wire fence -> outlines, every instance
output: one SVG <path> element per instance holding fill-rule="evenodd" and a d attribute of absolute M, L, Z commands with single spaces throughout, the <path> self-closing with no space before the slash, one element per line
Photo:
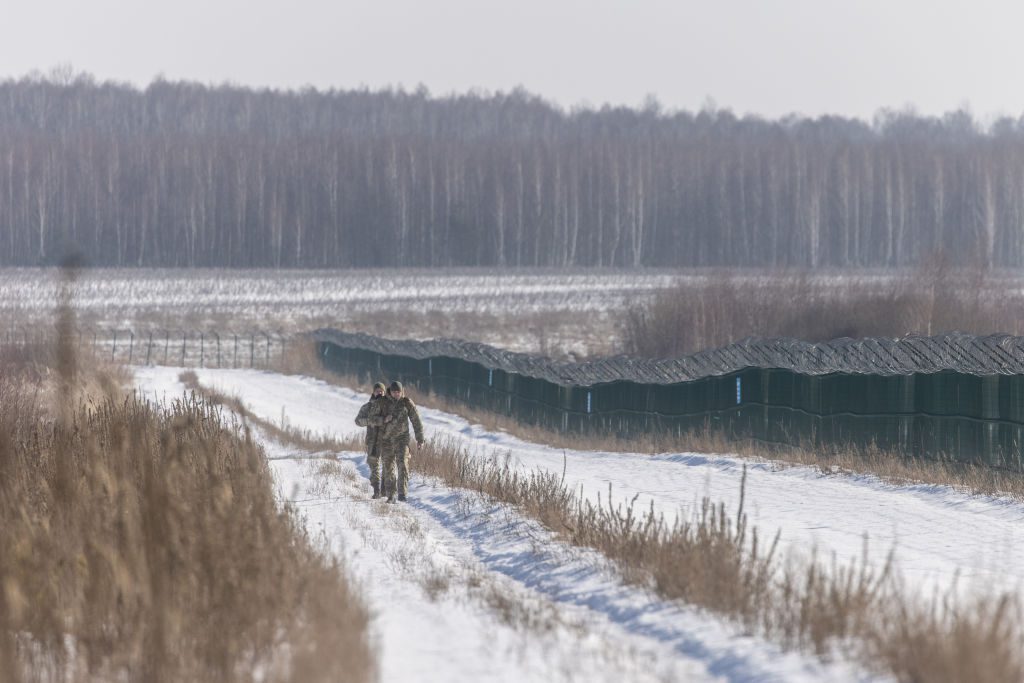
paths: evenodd
<path fill-rule="evenodd" d="M 73 330 L 71 342 L 79 352 L 90 352 L 100 359 L 131 365 L 163 365 L 188 367 L 235 368 L 268 368 L 282 357 L 288 346 L 290 336 L 280 332 L 263 330 L 227 331 L 195 329 L 164 329 L 137 331 L 125 328 L 86 327 Z M 11 347 L 54 347 L 57 340 L 55 330 L 38 330 L 24 324 L 7 328 L 0 336 L 0 345 Z"/>

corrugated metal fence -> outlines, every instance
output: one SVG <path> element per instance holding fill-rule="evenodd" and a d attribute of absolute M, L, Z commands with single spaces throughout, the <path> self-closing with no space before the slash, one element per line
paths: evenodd
<path fill-rule="evenodd" d="M 314 334 L 325 367 L 370 381 L 396 379 L 429 392 L 554 430 L 609 433 L 625 437 L 652 432 L 683 432 L 708 428 L 730 437 L 783 445 L 875 445 L 883 449 L 927 457 L 943 456 L 1021 470 L 1020 448 L 1024 440 L 1024 339 L 959 335 L 904 340 L 872 340 L 815 345 L 789 340 L 752 340 L 687 359 L 650 362 L 621 358 L 586 364 L 565 364 L 462 342 L 398 342 L 322 329 Z M 603 377 L 608 381 L 566 382 L 565 377 Z M 753 353 L 763 360 L 760 367 L 743 366 Z M 695 369 L 714 368 L 714 374 L 694 377 Z M 857 372 L 849 371 L 850 362 L 857 362 Z"/>

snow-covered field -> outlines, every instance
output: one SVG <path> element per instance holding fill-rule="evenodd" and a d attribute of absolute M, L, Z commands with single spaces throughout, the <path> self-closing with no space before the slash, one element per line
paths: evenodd
<path fill-rule="evenodd" d="M 134 332 L 141 337 L 152 332 L 160 339 L 212 330 L 224 334 L 257 330 L 279 334 L 330 326 L 406 338 L 462 337 L 524 351 L 555 353 L 614 352 L 622 310 L 672 283 L 678 274 L 667 271 L 496 271 L 490 268 L 459 271 L 388 270 L 346 271 L 98 269 L 80 271 L 73 298 L 79 319 L 86 327 Z M 55 305 L 61 274 L 57 269 L 0 268 L 0 320 L 14 326 L 15 338 L 38 321 L 49 320 Z"/>
<path fill-rule="evenodd" d="M 792 280 L 799 272 L 713 269 L 665 270 L 651 269 L 549 270 L 479 268 L 438 270 L 394 269 L 332 271 L 316 270 L 162 269 L 86 269 L 79 271 L 75 292 L 75 306 L 83 317 L 111 326 L 131 326 L 141 315 L 184 314 L 216 322 L 232 317 L 248 320 L 271 319 L 282 321 L 329 317 L 342 321 L 357 314 L 387 311 L 410 312 L 441 310 L 451 313 L 508 315 L 573 311 L 590 314 L 616 309 L 654 292 L 683 281 L 698 285 L 727 274 L 735 282 L 771 283 Z M 57 268 L 0 268 L 0 316 L 47 316 L 54 307 L 62 273 Z M 821 271 L 805 275 L 808 283 L 846 288 L 882 286 L 914 273 L 899 271 Z M 995 271 L 988 277 L 1003 295 L 1024 295 L 1024 278 L 1016 271 Z"/>
<path fill-rule="evenodd" d="M 560 310 L 599 311 L 620 304 L 628 298 L 670 285 L 675 275 L 668 271 L 499 271 L 480 269 L 462 271 L 373 270 L 353 271 L 99 269 L 81 271 L 76 287 L 76 304 L 83 314 L 99 311 L 112 323 L 131 321 L 133 312 L 185 309 L 198 315 L 242 314 L 246 316 L 264 316 L 285 310 L 297 317 L 332 315 L 342 318 L 355 312 L 394 309 L 405 311 L 423 305 L 443 304 L 450 311 L 509 313 Z M 11 268 L 0 270 L 0 313 L 11 311 L 49 311 L 53 307 L 60 276 L 57 269 Z"/>
<path fill-rule="evenodd" d="M 345 558 L 376 616 L 372 626 L 382 659 L 384 680 L 397 673 L 419 681 L 426 670 L 431 680 L 819 680 L 854 680 L 866 676 L 847 664 L 826 665 L 743 634 L 733 625 L 623 585 L 597 556 L 560 545 L 543 530 L 511 512 L 414 476 L 410 505 L 396 507 L 368 500 L 365 460 L 361 453 L 341 453 L 342 465 L 353 477 L 324 486 L 307 454 L 267 442 L 283 498 L 299 505 L 313 534 Z M 910 586 L 925 592 L 948 588 L 959 577 L 960 589 L 1018 588 L 1024 579 L 1024 552 L 1017 543 L 1024 526 L 1024 505 L 1007 500 L 970 497 L 942 487 L 891 486 L 867 477 L 825 476 L 805 467 L 779 468 L 757 462 L 750 467 L 745 501 L 753 522 L 767 535 L 781 529 L 783 550 L 798 555 L 816 553 L 845 561 L 858 557 L 867 542 L 871 558 L 880 563 L 892 549 L 896 567 Z M 744 461 L 725 455 L 666 454 L 661 456 L 557 450 L 484 430 L 448 413 L 422 410 L 428 436 L 447 435 L 465 442 L 481 457 L 507 453 L 516 467 L 566 471 L 566 481 L 592 499 L 611 490 L 616 498 L 650 504 L 669 515 L 689 513 L 704 494 L 735 508 Z M 337 435 L 360 433 L 352 421 L 365 396 L 317 380 L 242 370 L 199 370 L 203 384 L 240 397 L 257 416 L 316 432 Z M 183 391 L 174 368 L 138 368 L 135 377 L 142 392 L 159 399 L 172 399 Z"/>
<path fill-rule="evenodd" d="M 258 331 L 281 334 L 328 326 L 401 338 L 460 337 L 521 351 L 560 355 L 618 354 L 625 313 L 631 306 L 647 301 L 654 292 L 683 281 L 699 285 L 726 272 L 718 270 L 500 270 L 483 268 L 439 272 L 422 270 L 308 271 L 275 270 L 93 269 L 80 271 L 73 299 L 82 325 L 103 331 L 133 331 L 139 338 L 153 334 L 160 340 L 216 330 L 221 336 Z M 11 329 L 0 329 L 0 334 L 22 335 L 52 316 L 61 275 L 56 268 L 0 268 L 0 317 Z M 828 286 L 883 286 L 902 274 L 883 271 L 823 272 L 808 276 L 808 280 Z M 737 280 L 770 284 L 793 276 L 784 272 L 737 271 L 730 274 Z M 1024 285 L 1018 274 L 1002 274 L 998 284 L 998 296 L 1020 296 Z"/>

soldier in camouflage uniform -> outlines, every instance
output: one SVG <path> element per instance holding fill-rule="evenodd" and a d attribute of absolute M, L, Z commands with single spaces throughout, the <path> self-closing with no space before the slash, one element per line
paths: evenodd
<path fill-rule="evenodd" d="M 409 423 L 412 423 L 417 447 L 421 447 L 424 441 L 422 424 L 416 406 L 404 393 L 401 383 L 395 381 L 390 384 L 388 395 L 383 404 L 382 432 L 379 437 L 382 448 L 386 492 L 388 496 L 388 502 L 394 502 L 396 492 L 399 501 L 405 501 L 408 487 L 409 435 Z"/>
<path fill-rule="evenodd" d="M 370 481 L 373 491 L 372 498 L 376 499 L 381 496 L 380 475 L 380 464 L 381 448 L 380 433 L 382 429 L 382 408 L 387 399 L 385 395 L 386 387 L 382 382 L 376 382 L 373 387 L 370 400 L 361 407 L 355 421 L 357 425 L 366 428 L 365 445 L 370 476 Z"/>

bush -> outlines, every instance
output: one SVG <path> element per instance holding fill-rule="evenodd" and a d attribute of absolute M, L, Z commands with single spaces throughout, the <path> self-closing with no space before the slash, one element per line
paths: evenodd
<path fill-rule="evenodd" d="M 843 337 L 901 337 L 910 334 L 930 335 L 953 331 L 983 334 L 1002 332 L 1016 334 L 1024 331 L 1020 302 L 1008 297 L 1000 281 L 986 271 L 975 269 L 951 270 L 940 255 L 911 275 L 902 278 L 811 275 L 805 272 L 746 275 L 723 273 L 681 280 L 677 287 L 659 292 L 649 303 L 632 307 L 625 315 L 625 353 L 648 357 L 676 357 L 722 346 L 750 337 L 789 337 L 817 343 Z"/>

